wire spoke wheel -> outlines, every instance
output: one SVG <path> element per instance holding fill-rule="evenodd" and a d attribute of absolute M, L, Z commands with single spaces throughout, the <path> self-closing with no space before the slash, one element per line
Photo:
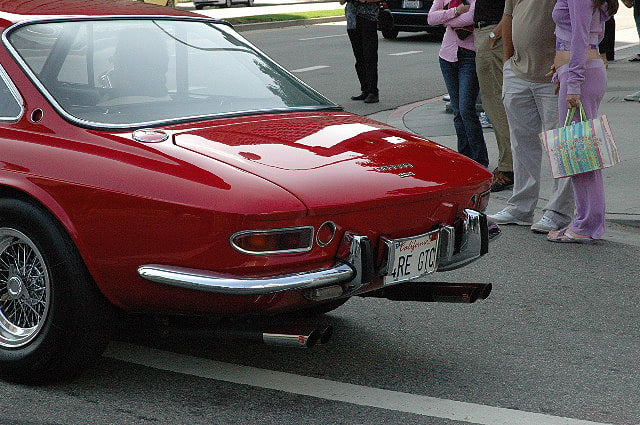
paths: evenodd
<path fill-rule="evenodd" d="M 48 312 L 50 296 L 50 281 L 46 265 L 42 255 L 33 242 L 24 234 L 14 229 L 6 228 L 0 228 L 0 346 L 12 348 L 20 347 L 30 342 L 37 336 L 45 321 Z"/>

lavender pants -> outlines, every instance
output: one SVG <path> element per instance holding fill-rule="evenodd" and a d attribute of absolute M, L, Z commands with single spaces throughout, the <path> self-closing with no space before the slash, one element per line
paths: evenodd
<path fill-rule="evenodd" d="M 576 212 L 573 220 L 568 228 L 575 233 L 597 239 L 601 238 L 605 230 L 605 199 L 603 178 L 601 169 L 571 176 L 573 187 Z M 598 114 L 598 109 L 605 92 L 607 84 L 607 74 L 602 59 L 595 59 L 586 61 L 585 78 L 581 88 L 580 98 L 588 119 L 596 118 Z M 557 75 L 560 85 L 558 98 L 560 126 L 564 125 L 568 110 L 566 102 L 567 88 L 568 66 L 564 65 L 557 70 Z M 576 115 L 578 121 L 580 116 Z"/>

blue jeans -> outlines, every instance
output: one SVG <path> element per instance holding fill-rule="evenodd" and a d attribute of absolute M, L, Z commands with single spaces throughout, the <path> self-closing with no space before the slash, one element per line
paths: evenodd
<path fill-rule="evenodd" d="M 476 72 L 475 57 L 476 52 L 458 47 L 458 62 L 450 62 L 439 57 L 440 66 L 449 95 L 454 117 L 454 122 L 457 138 L 458 152 L 474 160 L 487 168 L 489 164 L 488 155 L 482 129 L 476 109 L 476 102 L 479 92 L 479 85 Z"/>

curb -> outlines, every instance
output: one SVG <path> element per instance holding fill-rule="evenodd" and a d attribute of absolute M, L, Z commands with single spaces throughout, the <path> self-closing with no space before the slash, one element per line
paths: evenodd
<path fill-rule="evenodd" d="M 283 21 L 263 22 L 240 24 L 232 24 L 234 29 L 239 32 L 270 29 L 298 26 L 307 26 L 324 23 L 345 21 L 345 16 L 336 16 L 334 17 L 328 17 L 304 19 L 289 20 Z"/>

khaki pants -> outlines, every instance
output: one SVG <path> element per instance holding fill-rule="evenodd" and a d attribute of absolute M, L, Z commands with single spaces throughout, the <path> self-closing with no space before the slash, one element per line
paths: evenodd
<path fill-rule="evenodd" d="M 509 132 L 509 127 L 502 99 L 503 69 L 503 47 L 502 38 L 498 39 L 495 45 L 491 49 L 489 34 L 495 26 L 489 26 L 474 30 L 474 42 L 476 53 L 476 68 L 483 108 L 491 121 L 498 146 L 498 170 L 506 172 L 513 171 L 512 157 Z"/>

